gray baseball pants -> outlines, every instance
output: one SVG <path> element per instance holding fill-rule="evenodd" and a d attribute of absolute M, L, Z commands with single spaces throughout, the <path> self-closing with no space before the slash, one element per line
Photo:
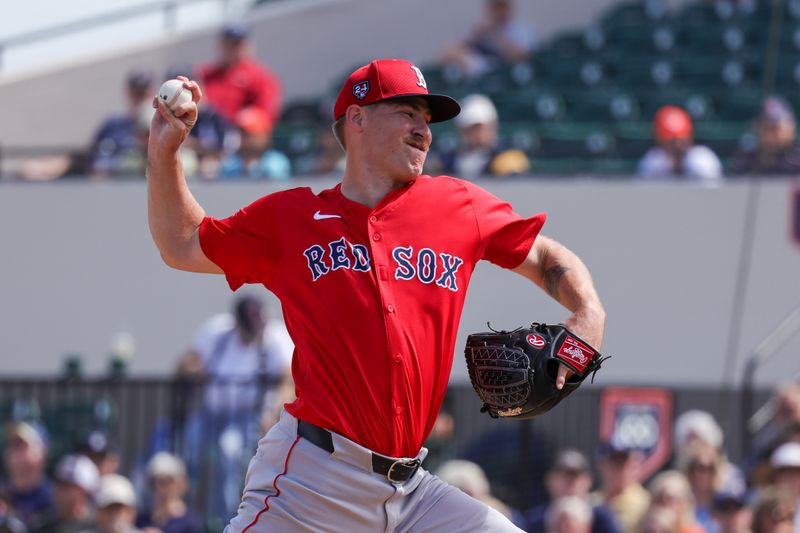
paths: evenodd
<path fill-rule="evenodd" d="M 500 513 L 453 487 L 421 468 L 404 484 L 396 485 L 372 471 L 371 452 L 357 443 L 333 433 L 334 452 L 330 453 L 298 436 L 296 418 L 283 410 L 278 423 L 259 441 L 257 452 L 249 464 L 243 497 L 236 515 L 223 533 L 292 533 L 296 532 L 397 533 L 433 533 L 522 532 Z M 421 461 L 428 452 L 424 447 L 418 456 Z"/>

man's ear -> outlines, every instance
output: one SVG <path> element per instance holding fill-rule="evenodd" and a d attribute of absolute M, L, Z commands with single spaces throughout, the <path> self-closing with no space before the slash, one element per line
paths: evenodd
<path fill-rule="evenodd" d="M 360 130 L 364 127 L 365 115 L 366 115 L 365 110 L 363 107 L 354 104 L 349 106 L 346 112 L 346 120 L 352 124 L 356 128 Z"/>

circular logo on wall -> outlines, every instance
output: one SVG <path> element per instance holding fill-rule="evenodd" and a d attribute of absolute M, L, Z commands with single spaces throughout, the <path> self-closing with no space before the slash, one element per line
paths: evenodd
<path fill-rule="evenodd" d="M 534 347 L 540 349 L 544 347 L 546 343 L 543 337 L 535 334 L 529 334 L 526 338 L 527 342 Z"/>

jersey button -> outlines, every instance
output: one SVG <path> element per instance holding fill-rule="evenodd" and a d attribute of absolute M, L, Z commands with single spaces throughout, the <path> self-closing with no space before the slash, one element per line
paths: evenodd
<path fill-rule="evenodd" d="M 388 304 L 386 308 L 389 313 L 393 313 L 395 311 L 395 307 L 391 304 Z"/>
<path fill-rule="evenodd" d="M 378 221 L 378 217 L 374 215 L 371 215 L 369 219 L 371 223 L 376 223 Z"/>
<path fill-rule="evenodd" d="M 402 361 L 400 354 L 396 354 L 393 358 L 393 361 L 398 364 L 400 364 Z"/>
<path fill-rule="evenodd" d="M 372 237 L 373 240 L 376 241 L 376 242 L 381 240 L 381 234 L 379 233 L 375 233 Z"/>

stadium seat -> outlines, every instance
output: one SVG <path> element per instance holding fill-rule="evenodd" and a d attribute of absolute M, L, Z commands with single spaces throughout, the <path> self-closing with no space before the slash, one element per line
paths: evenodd
<path fill-rule="evenodd" d="M 729 157 L 740 147 L 743 135 L 747 133 L 749 129 L 749 123 L 731 122 L 701 122 L 696 124 L 695 123 L 694 134 L 695 141 L 699 144 L 703 144 L 709 147 L 713 150 L 721 157 Z"/>
<path fill-rule="evenodd" d="M 571 119 L 581 122 L 628 120 L 637 119 L 640 111 L 638 102 L 633 95 L 615 87 L 609 87 L 604 89 L 600 88 L 589 91 L 583 90 L 570 92 L 565 95 L 568 113 Z"/>
<path fill-rule="evenodd" d="M 273 147 L 291 158 L 299 157 L 308 154 L 316 149 L 318 142 L 318 134 L 320 126 L 311 124 L 280 124 L 273 130 Z"/>
<path fill-rule="evenodd" d="M 526 89 L 513 91 L 493 95 L 493 100 L 500 116 L 501 122 L 529 120 L 533 122 L 556 121 L 565 117 L 565 103 L 563 97 L 555 90 L 548 86 L 537 86 Z"/>
<path fill-rule="evenodd" d="M 746 86 L 733 91 L 724 91 L 717 93 L 714 97 L 716 115 L 719 120 L 730 122 L 739 122 L 750 121 L 756 116 L 763 97 L 763 94 L 760 88 L 752 86 Z"/>
<path fill-rule="evenodd" d="M 614 152 L 615 144 L 615 138 L 603 123 L 583 123 L 564 122 L 560 123 L 544 124 L 538 128 L 540 140 L 540 155 L 548 158 L 571 157 L 582 159 L 602 157 Z"/>
<path fill-rule="evenodd" d="M 653 144 L 652 128 L 650 122 L 640 121 L 632 121 L 630 122 L 622 122 L 615 125 L 613 130 L 616 141 L 616 151 L 619 156 L 629 159 L 638 160 Z"/>

